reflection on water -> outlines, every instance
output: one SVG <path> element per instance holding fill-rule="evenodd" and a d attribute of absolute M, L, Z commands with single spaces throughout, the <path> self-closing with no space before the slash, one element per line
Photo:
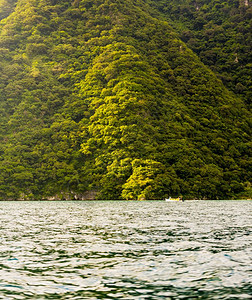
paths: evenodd
<path fill-rule="evenodd" d="M 180 203 L 170 203 L 162 201 L 149 201 L 137 202 L 96 201 L 92 202 L 0 202 L 0 299 L 250 299 L 251 295 L 251 217 L 252 201 L 195 201 Z"/>

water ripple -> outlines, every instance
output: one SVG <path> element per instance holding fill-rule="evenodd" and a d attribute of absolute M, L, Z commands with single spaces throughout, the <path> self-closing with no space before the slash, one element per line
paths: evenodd
<path fill-rule="evenodd" d="M 0 299 L 251 299 L 251 217 L 252 201 L 196 201 L 181 203 L 167 203 L 159 201 L 141 202 L 129 202 L 95 201 L 93 202 L 0 202 Z"/>

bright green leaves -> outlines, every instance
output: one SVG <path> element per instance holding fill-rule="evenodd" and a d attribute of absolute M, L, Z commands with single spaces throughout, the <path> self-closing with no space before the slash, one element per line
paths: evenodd
<path fill-rule="evenodd" d="M 100 183 L 103 197 L 110 197 L 114 193 L 119 197 L 121 193 L 122 186 L 126 180 L 130 175 L 128 167 L 125 175 L 118 175 L 121 171 L 119 165 L 126 161 L 131 161 L 138 158 L 155 156 L 158 144 L 158 120 L 162 113 L 160 109 L 167 93 L 164 82 L 162 84 L 162 79 L 156 74 L 148 63 L 139 55 L 135 48 L 122 43 L 116 43 L 111 45 L 104 47 L 102 52 L 94 61 L 93 66 L 89 70 L 84 81 L 80 83 L 80 94 L 84 101 L 88 104 L 91 114 L 90 120 L 87 124 L 87 140 L 81 145 L 82 153 L 92 156 L 95 171 L 100 179 Z M 117 168 L 117 171 L 111 171 Z"/>
<path fill-rule="evenodd" d="M 129 200 L 140 200 L 153 199 L 157 199 L 159 194 L 162 198 L 163 192 L 163 186 L 165 178 L 164 173 L 164 166 L 160 163 L 149 159 L 145 160 L 141 159 L 136 159 L 132 161 L 132 174 L 125 183 L 122 187 L 123 188 L 122 193 L 122 198 Z"/>

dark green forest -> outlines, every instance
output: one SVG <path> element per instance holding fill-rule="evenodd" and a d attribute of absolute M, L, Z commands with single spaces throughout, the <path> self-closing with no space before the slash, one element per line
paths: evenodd
<path fill-rule="evenodd" d="M 227 199 L 252 198 L 251 181 L 251 44 L 251 6 L 249 1 L 188 0 L 5 0 L 0 1 L 0 200 L 80 199 L 161 199 L 165 197 L 182 195 L 186 199 Z"/>

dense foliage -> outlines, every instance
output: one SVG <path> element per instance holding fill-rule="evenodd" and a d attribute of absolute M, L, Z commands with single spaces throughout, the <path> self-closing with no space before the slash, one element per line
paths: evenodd
<path fill-rule="evenodd" d="M 204 45 L 204 34 L 197 28 L 191 28 L 193 22 L 182 13 L 179 19 L 169 5 L 180 7 L 175 1 L 109 0 L 27 0 L 9 1 L 8 7 L 3 4 L 7 1 L 1 0 L 0 5 L 0 111 L 0 199 L 37 199 L 54 197 L 59 198 L 86 198 L 89 191 L 98 198 L 109 199 L 158 199 L 182 194 L 186 198 L 218 198 L 251 197 L 249 161 L 251 157 L 250 152 L 251 116 L 248 109 L 249 86 L 235 91 L 233 79 L 238 78 L 239 84 L 245 86 L 243 80 L 250 80 L 247 60 L 241 68 L 242 59 L 239 55 L 239 67 L 231 67 L 229 84 L 224 80 L 225 72 L 219 60 L 212 63 L 204 61 L 206 50 L 198 49 L 186 35 L 185 31 L 195 35 L 198 45 Z M 242 41 L 243 51 L 247 51 L 246 41 Z M 231 45 L 234 40 L 227 38 Z M 210 9 L 206 3 L 206 12 Z M 170 12 L 166 15 L 166 6 Z"/>
<path fill-rule="evenodd" d="M 229 0 L 225 1 L 215 0 L 155 0 L 161 12 L 172 20 L 172 23 L 179 33 L 182 40 L 196 53 L 204 63 L 212 69 L 223 82 L 225 86 L 244 99 L 247 104 L 251 106 L 252 91 L 251 93 L 252 77 L 252 37 L 251 33 L 252 15 L 252 9 L 251 0 Z"/>

